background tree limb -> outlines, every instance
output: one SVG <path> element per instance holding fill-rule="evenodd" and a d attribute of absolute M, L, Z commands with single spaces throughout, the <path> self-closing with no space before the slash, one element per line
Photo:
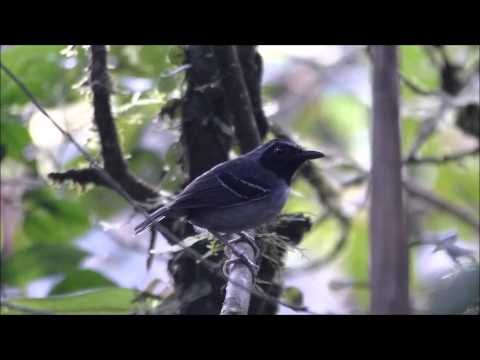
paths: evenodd
<path fill-rule="evenodd" d="M 231 111 L 236 137 L 242 153 L 245 153 L 260 145 L 260 138 L 254 115 L 252 106 L 245 79 L 235 46 L 215 46 L 214 49 L 220 71 L 221 80 L 225 93 L 226 100 Z"/>
<path fill-rule="evenodd" d="M 373 314 L 409 314 L 408 263 L 408 248 L 404 230 L 402 203 L 401 164 L 399 114 L 398 56 L 396 46 L 371 46 L 371 57 L 373 65 L 373 124 L 371 190 L 370 222 L 370 268 L 371 300 L 370 309 Z"/>

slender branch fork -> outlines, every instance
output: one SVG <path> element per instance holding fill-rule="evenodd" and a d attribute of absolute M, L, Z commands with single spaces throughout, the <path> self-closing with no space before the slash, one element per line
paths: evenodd
<path fill-rule="evenodd" d="M 0 67 L 7 75 L 27 96 L 35 106 L 64 136 L 67 140 L 73 144 L 76 148 L 89 163 L 91 167 L 97 171 L 99 176 L 114 190 L 120 195 L 138 212 L 147 217 L 148 213 L 138 202 L 134 200 L 112 176 L 100 166 L 97 162 L 74 138 L 70 133 L 62 128 L 49 114 L 23 82 L 9 69 L 0 61 Z M 180 240 L 163 225 L 159 224 L 157 226 L 186 251 L 190 255 L 199 261 L 200 265 L 205 267 L 214 274 L 223 278 L 243 297 L 252 295 L 259 297 L 267 302 L 280 305 L 299 312 L 312 313 L 306 307 L 291 305 L 254 288 L 252 280 L 250 285 L 246 285 L 224 275 L 217 265 L 205 259 L 193 249 L 182 244 Z M 249 272 L 248 268 L 244 267 L 236 267 L 244 271 Z M 44 313 L 46 312 L 33 310 L 35 313 Z"/>

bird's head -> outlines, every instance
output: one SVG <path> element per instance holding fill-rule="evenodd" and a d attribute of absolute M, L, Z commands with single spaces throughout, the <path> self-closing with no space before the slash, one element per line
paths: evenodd
<path fill-rule="evenodd" d="M 296 143 L 283 139 L 275 139 L 257 148 L 250 153 L 262 166 L 278 175 L 288 183 L 290 183 L 292 176 L 305 161 L 325 157 L 323 153 L 317 151 L 305 150 Z"/>

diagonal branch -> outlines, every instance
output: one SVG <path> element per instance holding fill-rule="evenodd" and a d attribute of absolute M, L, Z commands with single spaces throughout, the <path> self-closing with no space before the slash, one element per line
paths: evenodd
<path fill-rule="evenodd" d="M 446 212 L 456 217 L 466 223 L 479 230 L 480 230 L 480 222 L 477 216 L 472 212 L 465 208 L 460 207 L 445 200 L 441 198 L 437 195 L 423 188 L 418 185 L 408 181 L 403 181 L 403 187 L 411 196 L 416 197 L 432 205 L 439 210 Z"/>
<path fill-rule="evenodd" d="M 428 96 L 433 96 L 438 95 L 438 92 L 425 90 L 421 88 L 399 71 L 399 77 L 403 84 L 409 88 L 410 90 L 419 95 Z"/>
<path fill-rule="evenodd" d="M 408 158 L 402 162 L 405 164 L 410 165 L 435 164 L 444 164 L 450 162 L 455 161 L 471 156 L 478 154 L 480 151 L 480 147 L 477 146 L 476 148 L 456 153 L 452 154 L 448 154 L 438 157 L 425 157 L 419 158 L 415 156 Z"/>
<path fill-rule="evenodd" d="M 423 121 L 421 127 L 413 144 L 411 148 L 408 152 L 407 159 L 414 158 L 421 148 L 434 133 L 437 128 L 439 124 L 444 118 L 445 114 L 450 106 L 449 100 L 446 96 L 442 95 L 440 97 L 440 104 L 438 108 L 433 115 Z"/>

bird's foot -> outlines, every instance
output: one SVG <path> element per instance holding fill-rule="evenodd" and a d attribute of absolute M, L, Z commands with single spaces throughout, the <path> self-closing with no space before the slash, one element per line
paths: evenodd
<path fill-rule="evenodd" d="M 258 272 L 260 267 L 255 263 L 242 254 L 238 254 L 234 252 L 234 253 L 237 257 L 233 259 L 227 260 L 225 262 L 222 269 L 225 276 L 228 278 L 230 274 L 230 265 L 240 261 L 241 262 L 247 267 L 252 274 L 252 278 L 255 278 Z"/>
<path fill-rule="evenodd" d="M 260 252 L 258 247 L 255 242 L 255 239 L 251 235 L 246 232 L 242 232 L 240 236 L 236 236 L 232 239 L 226 239 L 225 237 L 219 236 L 224 242 L 226 247 L 237 257 L 233 259 L 226 260 L 223 266 L 223 272 L 228 278 L 230 271 L 230 265 L 240 261 L 249 269 L 253 277 L 255 277 L 259 270 L 259 266 L 255 262 L 257 259 Z M 253 248 L 255 261 L 253 261 L 243 254 L 239 250 L 234 244 L 243 241 L 245 241 Z"/>
<path fill-rule="evenodd" d="M 244 241 L 248 243 L 252 248 L 254 251 L 254 256 L 257 261 L 260 256 L 261 252 L 259 247 L 258 246 L 255 241 L 255 237 L 246 231 L 242 231 L 240 236 L 226 241 L 226 243 L 231 249 L 230 245 L 234 243 Z"/>
<path fill-rule="evenodd" d="M 223 268 L 223 272 L 228 278 L 230 271 L 230 266 L 236 262 L 242 262 L 251 272 L 253 277 L 255 277 L 259 270 L 259 266 L 255 262 L 261 252 L 255 242 L 255 240 L 251 235 L 246 232 L 242 232 L 240 236 L 236 236 L 233 238 L 229 238 L 225 237 L 225 234 L 214 234 L 217 238 L 222 240 L 226 246 L 235 256 L 235 258 L 225 261 Z M 254 253 L 254 257 L 255 261 L 253 261 L 243 254 L 239 250 L 234 244 L 242 241 L 247 242 L 252 248 Z"/>

